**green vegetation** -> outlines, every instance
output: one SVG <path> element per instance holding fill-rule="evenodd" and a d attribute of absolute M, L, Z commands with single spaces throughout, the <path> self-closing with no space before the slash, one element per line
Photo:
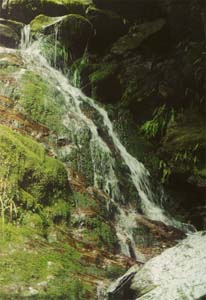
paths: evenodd
<path fill-rule="evenodd" d="M 64 128 L 62 124 L 61 117 L 63 112 L 61 106 L 64 102 L 62 94 L 53 86 L 38 75 L 31 71 L 27 71 L 22 77 L 20 86 L 18 92 L 17 99 L 19 96 L 18 102 L 24 110 L 26 114 L 34 120 L 43 124 L 47 126 L 52 130 L 57 133 L 64 133 Z"/>
<path fill-rule="evenodd" d="M 169 123 L 173 123 L 175 120 L 175 113 L 174 109 L 168 109 L 165 104 L 164 105 L 157 108 L 155 110 L 153 114 L 153 119 L 145 122 L 142 126 L 141 129 L 148 139 L 155 138 L 163 136 L 167 128 L 168 124 Z"/>
<path fill-rule="evenodd" d="M 113 76 L 117 71 L 118 67 L 118 64 L 113 63 L 111 64 L 103 64 L 99 66 L 98 70 L 93 73 L 90 75 L 90 79 L 92 84 L 96 84 L 101 81 L 105 80 L 109 77 Z"/>
<path fill-rule="evenodd" d="M 67 173 L 62 164 L 58 161 L 46 155 L 44 148 L 30 138 L 21 135 L 4 126 L 0 126 L 0 157 L 1 195 L 1 202 L 3 203 L 1 213 L 7 212 L 7 219 L 13 219 L 13 215 L 17 210 L 19 218 L 27 209 L 33 212 L 40 212 L 42 207 L 56 203 L 59 201 L 68 201 L 69 190 L 67 180 Z"/>
<path fill-rule="evenodd" d="M 88 196 L 84 194 L 74 193 L 70 201 L 73 201 L 73 209 L 71 209 L 71 225 L 74 227 L 79 228 L 80 225 L 82 229 L 82 233 L 85 241 L 97 247 L 104 248 L 112 252 L 112 251 L 116 249 L 118 243 L 114 227 L 112 225 L 108 220 L 108 218 L 111 218 L 109 210 L 107 208 L 107 204 L 104 198 L 100 200 L 95 200 Z"/>
<path fill-rule="evenodd" d="M 34 18 L 30 24 L 32 32 L 33 31 L 41 31 L 47 28 L 47 27 L 54 26 L 58 23 L 62 21 L 66 16 L 60 17 L 51 17 L 41 14 L 42 15 L 38 15 L 35 19 Z"/>
<path fill-rule="evenodd" d="M 0 263 L 0 271 L 3 276 L 1 279 L 1 289 L 0 298 L 9 294 L 10 297 L 20 297 L 36 299 L 42 299 L 45 297 L 51 297 L 57 299 L 74 300 L 93 299 L 93 288 L 90 284 L 86 283 L 87 277 L 90 278 L 91 267 L 82 266 L 81 259 L 81 254 L 67 243 L 64 243 L 60 241 L 49 243 L 39 237 L 39 229 L 26 226 L 15 226 L 8 223 L 5 227 L 5 238 L 3 244 L 1 239 L 0 250 L 4 258 Z M 80 280 L 81 276 L 86 280 Z"/>
<path fill-rule="evenodd" d="M 117 239 L 116 234 L 114 229 L 109 223 L 107 224 L 104 220 L 97 216 L 97 217 L 90 218 L 86 218 L 85 222 L 85 226 L 86 230 L 85 233 L 85 237 L 88 241 L 93 243 L 94 242 L 97 246 L 101 248 L 105 248 L 110 251 L 113 251 L 117 245 Z"/>
<path fill-rule="evenodd" d="M 114 280 L 119 277 L 121 276 L 127 271 L 125 267 L 115 264 L 111 264 L 107 266 L 106 271 L 108 278 L 112 279 L 113 280 Z"/>
<path fill-rule="evenodd" d="M 90 282 L 94 273 L 101 277 L 102 272 L 93 265 L 88 265 L 82 258 L 82 254 L 71 241 L 69 228 L 70 216 L 70 211 L 72 207 L 73 199 L 70 195 L 67 179 L 67 172 L 59 161 L 47 156 L 43 147 L 30 138 L 15 132 L 4 126 L 0 125 L 0 208 L 1 225 L 0 250 L 4 258 L 0 263 L 1 283 L 1 289 L 0 298 L 6 299 L 7 295 L 11 297 L 34 297 L 31 299 L 50 297 L 57 299 L 73 300 L 94 299 L 95 284 Z M 107 227 L 98 223 L 98 234 L 101 235 L 103 246 L 105 241 L 109 241 Z M 86 197 L 79 194 L 80 202 L 84 205 L 89 207 L 90 203 L 86 203 Z"/>

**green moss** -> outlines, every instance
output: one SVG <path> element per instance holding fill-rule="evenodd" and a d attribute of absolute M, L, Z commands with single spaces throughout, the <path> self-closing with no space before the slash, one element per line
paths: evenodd
<path fill-rule="evenodd" d="M 104 80 L 113 75 L 117 72 L 118 66 L 118 64 L 114 63 L 110 63 L 112 64 L 103 64 L 99 66 L 98 70 L 91 74 L 90 77 L 91 83 L 95 84 L 99 82 L 100 81 Z"/>
<path fill-rule="evenodd" d="M 60 92 L 56 91 L 58 90 L 48 82 L 47 82 L 38 75 L 32 72 L 28 71 L 22 77 L 18 93 L 19 97 L 18 102 L 24 110 L 26 114 L 34 120 L 43 124 L 44 124 L 57 133 L 62 133 L 64 130 L 61 119 L 62 114 L 61 105 L 64 102 L 63 97 Z"/>
<path fill-rule="evenodd" d="M 117 239 L 114 227 L 112 226 L 111 222 L 107 222 L 108 218 L 112 219 L 111 212 L 107 207 L 107 201 L 103 198 L 97 200 L 98 196 L 95 200 L 87 195 L 78 193 L 74 193 L 69 203 L 73 202 L 73 207 L 71 210 L 71 225 L 77 229 L 81 224 L 82 232 L 85 241 L 97 247 L 104 248 L 113 251 L 117 246 Z"/>
<path fill-rule="evenodd" d="M 65 200 L 59 200 L 55 202 L 54 205 L 50 206 L 49 206 L 45 209 L 44 209 L 43 213 L 47 220 L 48 219 L 53 219 L 51 220 L 55 223 L 59 223 L 62 221 L 66 221 L 67 223 L 69 222 L 70 214 L 70 205 L 69 203 L 64 201 Z M 71 199 L 70 200 L 71 202 Z"/>
<path fill-rule="evenodd" d="M 51 297 L 57 299 L 79 300 L 88 299 L 93 299 L 93 287 L 84 280 L 79 281 L 79 275 L 86 279 L 93 272 L 86 266 L 82 267 L 81 260 L 81 255 L 76 249 L 72 248 L 69 244 L 65 244 L 60 242 L 49 244 L 37 236 L 38 231 L 27 227 L 18 227 L 8 224 L 6 227 L 6 238 L 3 243 L 0 244 L 1 253 L 4 255 L 4 259 L 0 261 L 0 272 L 4 277 L 0 277 L 1 283 L 1 288 L 0 299 L 2 295 L 12 297 L 22 297 L 26 298 L 32 296 L 30 292 L 30 287 L 37 292 L 36 299 L 42 299 L 45 297 Z M 7 250 L 11 247 L 12 250 Z M 95 272 L 95 266 L 93 270 Z"/>
<path fill-rule="evenodd" d="M 69 192 L 68 188 L 66 171 L 60 162 L 47 156 L 43 147 L 30 138 L 19 134 L 4 126 L 0 126 L 0 163 L 1 189 L 4 196 L 12 200 L 18 208 L 19 213 L 22 213 L 26 209 L 35 211 L 39 211 L 42 206 L 50 205 L 60 200 L 67 201 Z"/>
<path fill-rule="evenodd" d="M 33 31 L 40 31 L 45 29 L 46 27 L 54 25 L 60 21 L 61 21 L 63 17 L 51 17 L 41 14 L 42 15 L 38 15 L 30 24 L 32 32 Z"/>
<path fill-rule="evenodd" d="M 84 221 L 85 224 L 84 239 L 88 242 L 97 246 L 97 247 L 104 248 L 112 252 L 113 252 L 115 248 L 116 248 L 118 243 L 114 227 L 111 226 L 111 224 L 104 222 L 106 221 L 100 217 L 102 216 L 97 216 L 95 217 L 86 217 Z"/>
<path fill-rule="evenodd" d="M 91 208 L 95 210 L 98 210 L 99 208 L 98 202 L 91 198 L 90 198 L 86 195 L 78 192 L 74 192 L 72 196 L 70 198 L 70 202 L 73 203 L 74 206 L 84 208 Z"/>

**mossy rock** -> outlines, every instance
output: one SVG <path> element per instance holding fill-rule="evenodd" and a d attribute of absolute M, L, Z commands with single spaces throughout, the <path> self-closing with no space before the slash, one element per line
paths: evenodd
<path fill-rule="evenodd" d="M 7 1 L 3 1 L 2 8 L 3 6 L 3 14 L 8 16 L 13 19 L 21 22 L 28 23 L 39 14 L 46 14 L 50 16 L 60 16 L 65 15 L 71 13 L 77 13 L 84 16 L 86 8 L 90 5 L 90 1 L 84 0 L 33 0 L 28 2 L 27 0 L 11 0 Z"/>
<path fill-rule="evenodd" d="M 125 53 L 125 52 L 137 49 L 143 42 L 153 35 L 158 33 L 158 32 L 162 30 L 166 23 L 167 22 L 163 19 L 159 19 L 153 22 L 144 23 L 136 26 L 132 28 L 130 32 L 126 35 L 122 37 L 115 43 L 113 45 L 111 49 L 111 52 L 115 54 L 119 54 L 120 55 Z"/>
<path fill-rule="evenodd" d="M 92 35 L 93 30 L 92 25 L 86 18 L 80 15 L 76 14 L 71 14 L 60 17 L 51 17 L 44 15 L 40 15 L 35 18 L 31 23 L 31 28 L 33 32 L 38 32 L 38 31 L 42 32 L 46 34 L 54 34 L 57 30 L 57 39 L 66 49 L 70 54 L 73 59 L 75 59 L 83 55 L 85 49 L 88 42 Z"/>
<path fill-rule="evenodd" d="M 61 23 L 61 22 L 65 17 L 66 16 L 56 17 L 52 17 L 41 14 L 39 15 L 31 21 L 30 26 L 31 26 L 31 30 L 35 32 L 38 31 L 43 31 L 47 29 L 48 27 L 52 27 L 56 25 L 57 24 Z"/>

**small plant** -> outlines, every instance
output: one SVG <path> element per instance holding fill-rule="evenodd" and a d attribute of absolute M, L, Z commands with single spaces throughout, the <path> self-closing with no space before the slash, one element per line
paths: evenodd
<path fill-rule="evenodd" d="M 199 144 L 195 144 L 197 145 L 191 147 L 186 150 L 184 149 L 180 151 L 179 151 L 175 154 L 174 158 L 173 158 L 175 162 L 184 163 L 186 167 L 191 168 L 189 169 L 196 167 L 198 164 L 198 158 Z"/>
<path fill-rule="evenodd" d="M 175 121 L 175 112 L 174 108 L 170 109 L 167 108 L 165 104 L 160 107 L 157 108 L 153 113 L 153 119 L 148 121 L 147 121 L 142 125 L 141 130 L 146 136 L 149 139 L 156 137 L 158 135 L 162 136 L 164 133 L 166 129 L 168 124 Z"/>

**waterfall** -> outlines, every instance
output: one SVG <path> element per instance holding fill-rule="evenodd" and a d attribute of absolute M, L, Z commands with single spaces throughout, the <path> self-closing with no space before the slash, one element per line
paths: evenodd
<path fill-rule="evenodd" d="M 73 139 L 80 149 L 82 146 L 81 136 L 83 131 L 88 130 L 91 136 L 89 144 L 89 148 L 91 156 L 93 169 L 93 185 L 108 194 L 118 210 L 116 218 L 116 230 L 119 240 L 122 252 L 126 255 L 131 256 L 136 259 L 143 261 L 144 259 L 141 255 L 135 248 L 135 244 L 132 230 L 137 227 L 135 215 L 135 209 L 124 208 L 120 204 L 123 199 L 123 196 L 120 191 L 118 179 L 115 173 L 115 158 L 109 146 L 99 134 L 97 124 L 84 112 L 83 108 L 85 104 L 101 118 L 105 129 L 121 159 L 130 172 L 132 182 L 138 193 L 141 201 L 141 207 L 145 215 L 150 219 L 161 221 L 168 225 L 179 226 L 181 225 L 171 217 L 167 217 L 163 210 L 154 203 L 154 196 L 150 188 L 149 173 L 141 162 L 132 156 L 122 144 L 116 133 L 105 109 L 90 98 L 84 95 L 80 89 L 72 86 L 67 78 L 58 70 L 49 65 L 46 59 L 41 53 L 41 39 L 31 42 L 29 31 L 29 26 L 26 26 L 22 32 L 22 36 L 21 49 L 25 64 L 29 70 L 33 70 L 45 80 L 52 83 L 62 95 L 64 100 L 61 104 L 63 108 L 62 123 L 67 130 L 71 133 Z"/>
<path fill-rule="evenodd" d="M 31 36 L 30 31 L 31 33 L 30 26 L 31 25 L 25 25 L 22 30 L 21 33 L 21 40 L 20 47 L 22 50 L 26 50 L 30 45 L 31 41 Z"/>

